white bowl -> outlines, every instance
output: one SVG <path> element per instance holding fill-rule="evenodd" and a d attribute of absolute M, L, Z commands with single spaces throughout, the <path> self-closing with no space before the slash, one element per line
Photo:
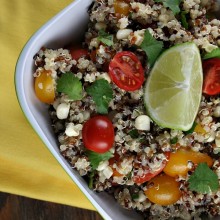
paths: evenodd
<path fill-rule="evenodd" d="M 111 220 L 119 220 L 144 219 L 135 212 L 126 210 L 117 203 L 114 198 L 106 193 L 95 193 L 88 188 L 87 184 L 77 172 L 71 168 L 67 161 L 63 158 L 59 151 L 57 140 L 52 129 L 47 107 L 47 106 L 41 103 L 36 97 L 34 92 L 33 79 L 34 64 L 33 59 L 34 56 L 39 50 L 43 46 L 54 48 L 62 47 L 75 39 L 76 40 L 82 35 L 86 28 L 88 20 L 87 10 L 92 1 L 93 0 L 76 0 L 48 22 L 39 30 L 35 33 L 25 46 L 19 57 L 16 68 L 15 82 L 17 95 L 22 109 L 31 125 L 60 164 L 91 202 L 104 219 Z"/>

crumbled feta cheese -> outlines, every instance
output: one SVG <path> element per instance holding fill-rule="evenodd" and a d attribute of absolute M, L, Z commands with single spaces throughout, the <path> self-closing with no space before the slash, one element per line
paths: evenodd
<path fill-rule="evenodd" d="M 111 167 L 109 166 L 108 166 L 102 171 L 106 178 L 108 179 L 113 175 L 113 171 Z"/>
<path fill-rule="evenodd" d="M 138 116 L 135 120 L 135 125 L 136 129 L 140 130 L 144 130 L 149 131 L 150 129 L 150 120 L 149 116 L 145 115 L 142 115 Z"/>
<path fill-rule="evenodd" d="M 66 119 L 68 116 L 70 108 L 70 104 L 66 103 L 62 103 L 58 105 L 56 111 L 57 117 L 60 119 Z"/>
<path fill-rule="evenodd" d="M 101 161 L 96 169 L 96 170 L 101 171 L 102 171 L 107 168 L 107 167 L 109 164 L 108 160 L 104 161 Z"/>
<path fill-rule="evenodd" d="M 128 19 L 127 17 L 123 17 L 118 20 L 118 25 L 117 26 L 121 29 L 125 29 L 128 25 L 129 24 Z"/>
<path fill-rule="evenodd" d="M 130 34 L 131 33 L 134 31 L 130 29 L 121 29 L 120 31 L 119 29 L 116 35 L 116 38 L 119 40 L 128 38 L 128 37 Z"/>
<path fill-rule="evenodd" d="M 74 123 L 68 123 L 66 126 L 65 134 L 70 137 L 74 136 L 74 137 L 79 135 L 80 131 L 81 131 L 83 126 L 80 124 L 74 125 Z"/>

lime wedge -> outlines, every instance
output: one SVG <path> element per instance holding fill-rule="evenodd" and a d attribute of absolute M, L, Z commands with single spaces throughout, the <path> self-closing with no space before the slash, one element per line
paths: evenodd
<path fill-rule="evenodd" d="M 154 66 L 147 81 L 145 88 L 144 99 L 148 113 L 157 124 L 163 127 L 181 130 L 189 130 L 192 126 L 198 111 L 202 94 L 202 90 L 203 76 L 200 52 L 197 46 L 193 43 L 184 43 L 175 46 L 169 49 L 162 54 L 157 61 Z"/>

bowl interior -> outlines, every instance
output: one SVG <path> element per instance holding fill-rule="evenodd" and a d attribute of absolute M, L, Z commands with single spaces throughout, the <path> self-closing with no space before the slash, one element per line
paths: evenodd
<path fill-rule="evenodd" d="M 79 187 L 105 219 L 113 219 L 111 220 L 120 219 L 120 220 L 143 219 L 137 213 L 130 211 L 124 209 L 118 205 L 114 198 L 106 193 L 95 193 L 89 189 L 86 182 L 80 177 L 76 171 L 72 169 L 65 159 L 60 154 L 57 141 L 51 126 L 47 106 L 41 103 L 35 96 L 33 82 L 33 73 L 34 69 L 33 58 L 42 46 L 53 48 L 59 48 L 73 41 L 78 41 L 86 29 L 88 21 L 88 17 L 87 10 L 92 1 L 93 0 L 76 0 L 48 22 L 39 30 L 33 35 L 23 49 L 17 63 L 15 77 L 15 82 L 16 90 L 19 102 L 24 113 L 34 129 L 54 156 L 72 179 Z"/>

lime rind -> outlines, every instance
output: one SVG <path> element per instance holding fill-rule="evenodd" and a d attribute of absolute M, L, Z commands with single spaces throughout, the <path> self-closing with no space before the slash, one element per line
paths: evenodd
<path fill-rule="evenodd" d="M 162 54 L 156 62 L 145 85 L 144 100 L 146 109 L 149 115 L 159 126 L 174 129 L 186 131 L 190 129 L 196 117 L 199 107 L 201 101 L 203 76 L 200 52 L 197 46 L 193 43 L 184 43 L 175 46 L 169 49 Z"/>

